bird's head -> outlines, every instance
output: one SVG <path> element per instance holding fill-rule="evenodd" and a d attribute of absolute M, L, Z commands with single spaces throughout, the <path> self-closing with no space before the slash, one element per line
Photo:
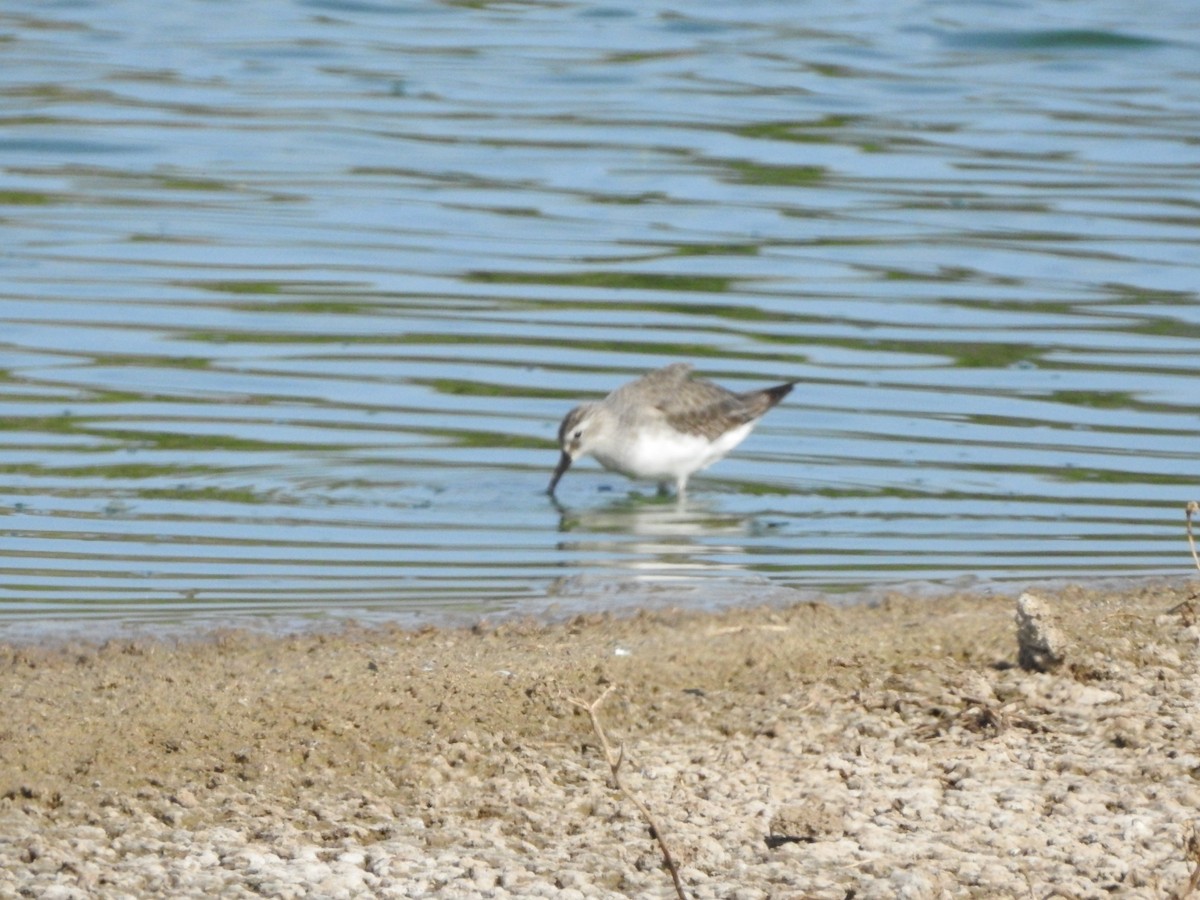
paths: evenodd
<path fill-rule="evenodd" d="M 597 430 L 596 404 L 588 403 L 573 408 L 564 418 L 559 428 L 558 439 L 561 450 L 561 456 L 548 488 L 548 494 L 553 494 L 558 482 L 574 460 L 590 452 Z"/>

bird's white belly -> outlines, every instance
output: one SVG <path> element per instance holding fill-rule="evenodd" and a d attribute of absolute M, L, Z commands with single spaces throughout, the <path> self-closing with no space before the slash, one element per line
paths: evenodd
<path fill-rule="evenodd" d="M 635 478 L 661 480 L 676 479 L 708 467 L 726 455 L 750 433 L 754 423 L 746 423 L 710 441 L 704 437 L 660 428 L 642 430 L 632 437 L 616 442 L 611 446 L 595 450 L 592 454 L 603 467 Z"/>

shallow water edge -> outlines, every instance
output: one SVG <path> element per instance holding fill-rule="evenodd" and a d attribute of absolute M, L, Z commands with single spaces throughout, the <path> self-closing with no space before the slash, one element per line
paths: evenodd
<path fill-rule="evenodd" d="M 41 621 L 8 622 L 0 630 L 0 647 L 84 648 L 124 642 L 179 646 L 209 642 L 237 634 L 243 639 L 266 642 L 310 635 L 336 635 L 344 632 L 485 630 L 520 622 L 539 627 L 598 617 L 624 618 L 668 612 L 690 615 L 713 615 L 762 608 L 784 609 L 803 604 L 822 604 L 834 607 L 878 607 L 895 598 L 930 601 L 962 594 L 1015 598 L 1025 590 L 1057 592 L 1073 588 L 1117 594 L 1160 589 L 1173 593 L 1200 592 L 1200 582 L 1186 575 L 1077 578 L 976 579 L 965 575 L 951 582 L 905 581 L 872 584 L 843 591 L 783 586 L 766 578 L 713 580 L 683 578 L 654 582 L 573 576 L 558 583 L 542 598 L 499 609 L 493 604 L 462 604 L 430 612 L 350 610 L 343 614 L 325 610 L 306 616 L 287 614 L 227 614 L 205 618 L 188 611 L 176 621 L 127 620 L 115 615 L 86 620 L 70 617 Z"/>

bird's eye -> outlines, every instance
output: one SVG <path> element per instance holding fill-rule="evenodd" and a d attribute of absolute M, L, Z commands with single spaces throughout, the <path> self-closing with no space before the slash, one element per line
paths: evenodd
<path fill-rule="evenodd" d="M 579 429 L 574 432 L 573 437 L 574 439 L 578 439 L 582 437 L 582 429 Z"/>

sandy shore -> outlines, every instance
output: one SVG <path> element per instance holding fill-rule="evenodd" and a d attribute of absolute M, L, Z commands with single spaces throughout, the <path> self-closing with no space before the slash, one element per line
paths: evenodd
<path fill-rule="evenodd" d="M 49 648 L 0 647 L 0 897 L 675 897 L 657 845 L 633 803 L 614 790 L 598 738 L 570 697 L 591 701 L 613 687 L 599 714 L 612 739 L 625 745 L 622 780 L 659 820 L 689 896 L 721 898 L 1162 897 L 1185 891 L 1196 862 L 1186 847 L 1192 821 L 1200 817 L 1200 606 L 1187 582 L 1108 589 L 1037 589 L 1059 621 L 1068 651 L 1063 666 L 1047 674 L 1016 667 L 1015 593 L 889 598 L 869 609 L 816 604 L 711 614 L 671 612 L 414 632 L 383 628 L 281 637 L 232 633 L 184 643 L 141 641 Z"/>

